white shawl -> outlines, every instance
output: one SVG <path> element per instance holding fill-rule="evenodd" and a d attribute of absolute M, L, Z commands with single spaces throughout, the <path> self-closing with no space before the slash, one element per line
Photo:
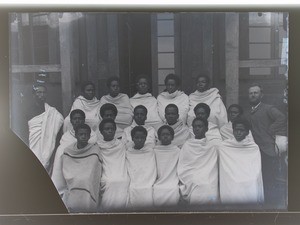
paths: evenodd
<path fill-rule="evenodd" d="M 180 120 L 178 122 L 173 125 L 168 125 L 173 128 L 174 132 L 174 139 L 172 141 L 172 145 L 177 145 L 180 149 L 186 141 L 187 140 L 190 138 L 190 132 L 188 127 Z"/>
<path fill-rule="evenodd" d="M 220 132 L 222 139 L 223 140 L 230 139 L 234 139 L 232 124 L 232 122 L 230 121 L 224 125 L 220 128 Z M 251 139 L 254 140 L 252 135 L 251 131 L 249 131 L 249 135 L 246 137 Z"/>
<path fill-rule="evenodd" d="M 205 134 L 207 141 L 210 145 L 219 145 L 222 141 L 222 139 L 218 126 L 210 122 L 208 122 L 208 130 Z M 190 126 L 190 134 L 191 138 L 193 138 L 195 137 L 192 126 L 191 128 Z"/>

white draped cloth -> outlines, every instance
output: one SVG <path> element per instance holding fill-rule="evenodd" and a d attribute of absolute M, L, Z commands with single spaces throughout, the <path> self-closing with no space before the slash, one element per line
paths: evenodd
<path fill-rule="evenodd" d="M 195 106 L 200 103 L 205 103 L 210 107 L 211 111 L 208 120 L 217 125 L 220 129 L 224 124 L 228 122 L 227 115 L 226 107 L 225 107 L 220 95 L 219 94 L 219 90 L 216 88 L 210 88 L 210 89 L 203 92 L 200 92 L 197 90 L 189 95 L 189 106 L 188 119 L 187 123 L 190 127 L 194 118 L 195 118 L 194 109 Z"/>
<path fill-rule="evenodd" d="M 76 142 L 77 144 L 77 139 L 75 137 L 75 132 L 73 128 L 64 133 L 60 141 L 60 145 L 59 145 L 55 154 L 54 162 L 53 167 L 51 178 L 57 190 L 61 197 L 62 197 L 67 187 L 65 186 L 67 185 L 63 176 L 62 169 L 62 157 L 64 152 L 67 147 L 72 145 L 73 146 Z M 93 144 L 97 143 L 97 137 L 95 132 L 91 131 L 90 139 L 89 139 L 88 143 Z"/>
<path fill-rule="evenodd" d="M 178 203 L 180 198 L 179 185 L 179 180 L 177 172 L 177 168 L 180 150 L 177 146 L 171 145 L 163 146 L 165 145 L 157 145 L 154 149 L 157 166 L 157 179 L 153 187 L 153 197 L 155 206 L 176 206 Z"/>
<path fill-rule="evenodd" d="M 64 178 L 67 184 L 67 188 L 63 196 L 63 200 L 69 211 L 70 212 L 97 212 L 98 210 L 100 195 L 100 181 L 102 170 L 102 164 L 100 160 L 99 147 L 95 144 L 89 144 L 85 147 L 81 149 L 77 149 L 77 143 L 65 148 L 64 154 L 62 160 L 62 170 Z"/>
<path fill-rule="evenodd" d="M 132 147 L 126 151 L 126 160 L 130 182 L 129 190 L 128 207 L 130 209 L 136 209 L 149 208 L 153 207 L 153 185 L 156 179 L 157 175 L 156 163 L 153 148 L 145 145 L 142 149 L 137 150 Z"/>
<path fill-rule="evenodd" d="M 82 96 L 78 96 L 73 103 L 69 115 L 65 118 L 64 123 L 63 131 L 65 132 L 71 129 L 72 129 L 72 125 L 70 121 L 70 114 L 72 110 L 78 109 L 82 110 L 85 114 L 86 118 L 85 119 L 85 123 L 90 126 L 93 131 L 96 131 L 100 122 L 99 113 L 100 108 L 100 104 L 99 100 L 95 97 L 91 100 L 86 99 Z"/>
<path fill-rule="evenodd" d="M 232 122 L 230 121 L 224 125 L 220 128 L 220 132 L 222 139 L 223 140 L 230 139 L 234 139 L 232 124 Z M 250 130 L 249 133 L 248 138 L 252 138 L 252 140 L 254 140 L 252 134 Z"/>
<path fill-rule="evenodd" d="M 46 169 L 50 167 L 50 159 L 55 149 L 56 137 L 63 123 L 63 117 L 55 108 L 50 106 L 45 102 L 45 111 L 41 114 L 34 117 L 28 121 L 29 133 L 29 146 L 30 148 L 42 164 Z"/>
<path fill-rule="evenodd" d="M 207 142 L 211 144 L 212 145 L 217 145 L 221 143 L 222 141 L 222 139 L 218 126 L 210 122 L 208 122 L 208 130 L 205 134 L 205 136 L 207 140 Z M 190 126 L 190 134 L 191 138 L 193 138 L 195 137 L 192 126 L 191 128 Z"/>
<path fill-rule="evenodd" d="M 132 97 L 130 98 L 130 102 L 134 110 L 135 106 L 142 105 L 146 107 L 148 112 L 147 114 L 147 118 L 145 122 L 145 125 L 149 125 L 153 127 L 157 130 L 163 123 L 158 113 L 158 108 L 157 99 L 154 97 L 153 97 L 151 93 L 141 94 L 137 93 Z"/>
<path fill-rule="evenodd" d="M 187 120 L 187 116 L 189 109 L 189 97 L 183 92 L 178 90 L 173 93 L 169 94 L 168 92 L 163 92 L 158 95 L 157 99 L 158 105 L 158 109 L 159 115 L 163 121 L 166 121 L 165 116 L 165 110 L 166 106 L 170 104 L 176 104 L 179 110 L 179 120 L 182 120 L 185 124 Z"/>
<path fill-rule="evenodd" d="M 261 167 L 261 157 L 259 148 L 252 139 L 247 137 L 239 143 L 234 139 L 228 139 L 222 142 L 222 143 L 219 147 L 220 193 L 221 202 L 226 203 L 263 203 L 264 199 L 263 185 Z"/>
<path fill-rule="evenodd" d="M 103 164 L 103 168 L 101 180 L 101 190 L 102 194 L 101 209 L 107 211 L 121 210 L 125 208 L 127 203 L 128 188 L 129 184 L 129 179 L 127 171 L 126 163 L 125 148 L 124 144 L 118 139 L 114 139 L 111 141 L 104 141 L 103 139 L 99 139 L 97 142 L 100 148 L 100 154 Z"/>
<path fill-rule="evenodd" d="M 180 149 L 186 141 L 187 140 L 189 139 L 191 135 L 188 127 L 184 124 L 182 120 L 179 120 L 173 125 L 166 124 L 173 128 L 174 132 L 174 139 L 172 141 L 172 145 L 177 145 Z"/>
<path fill-rule="evenodd" d="M 129 100 L 129 98 L 126 94 L 120 93 L 115 97 L 111 97 L 113 96 L 107 95 L 103 96 L 100 100 L 100 106 L 101 106 L 107 103 L 110 103 L 115 105 L 118 111 L 117 117 L 116 117 L 115 121 L 118 127 L 120 127 L 122 130 L 127 127 L 132 123 L 133 114 L 133 110 Z"/>
<path fill-rule="evenodd" d="M 196 204 L 209 204 L 218 202 L 219 195 L 218 182 L 218 166 L 217 162 L 218 158 L 217 151 L 216 147 L 208 144 L 206 138 L 201 139 L 189 139 L 183 146 L 180 153 L 178 164 L 178 175 L 181 183 L 180 188 L 181 193 L 183 198 L 191 205 Z"/>

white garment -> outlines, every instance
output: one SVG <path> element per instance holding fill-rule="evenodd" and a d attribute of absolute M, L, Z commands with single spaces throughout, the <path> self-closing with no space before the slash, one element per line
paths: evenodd
<path fill-rule="evenodd" d="M 230 121 L 224 125 L 220 128 L 220 132 L 222 139 L 223 140 L 230 139 L 234 139 L 232 124 L 232 122 Z M 252 140 L 254 140 L 252 135 L 251 131 L 249 131 L 248 138 L 252 138 Z"/>
<path fill-rule="evenodd" d="M 219 145 L 222 141 L 222 139 L 218 126 L 212 123 L 213 122 L 208 122 L 208 130 L 205 134 L 205 136 L 207 140 L 207 142 L 211 144 L 212 145 Z M 191 128 L 190 126 L 190 134 L 191 138 L 193 138 L 195 137 L 192 126 Z"/>
<path fill-rule="evenodd" d="M 172 145 L 177 145 L 180 149 L 186 141 L 187 140 L 189 139 L 191 135 L 190 134 L 189 128 L 184 124 L 182 120 L 179 120 L 173 125 L 166 124 L 173 128 L 174 132 L 174 139 L 172 141 Z"/>

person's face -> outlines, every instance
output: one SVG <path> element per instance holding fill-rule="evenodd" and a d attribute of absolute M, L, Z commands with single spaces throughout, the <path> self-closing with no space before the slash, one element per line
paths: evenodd
<path fill-rule="evenodd" d="M 104 111 L 102 119 L 108 119 L 109 118 L 115 120 L 116 116 L 113 110 L 109 109 Z"/>
<path fill-rule="evenodd" d="M 206 133 L 208 129 L 202 121 L 196 120 L 192 125 L 194 134 L 196 139 L 201 139 L 205 137 L 205 133 Z"/>
<path fill-rule="evenodd" d="M 173 125 L 178 121 L 179 115 L 177 111 L 174 107 L 169 107 L 167 108 L 166 108 L 165 112 L 165 116 L 166 120 L 169 125 Z"/>
<path fill-rule="evenodd" d="M 95 97 L 95 90 L 93 86 L 93 85 L 90 84 L 85 86 L 83 94 L 86 99 L 91 100 Z"/>
<path fill-rule="evenodd" d="M 236 140 L 239 142 L 245 139 L 245 138 L 249 133 L 249 131 L 245 128 L 244 124 L 236 124 L 236 125 L 233 130 L 233 134 Z"/>
<path fill-rule="evenodd" d="M 132 139 L 134 143 L 134 147 L 135 149 L 139 149 L 143 148 L 146 140 L 146 136 L 143 132 L 139 131 L 138 131 L 133 135 Z"/>
<path fill-rule="evenodd" d="M 256 105 L 260 102 L 263 96 L 263 95 L 261 91 L 260 87 L 256 86 L 252 87 L 250 87 L 249 90 L 248 95 L 249 93 L 249 100 L 250 104 L 255 106 Z"/>
<path fill-rule="evenodd" d="M 41 86 L 37 86 L 35 89 L 34 96 L 35 94 L 35 99 L 40 102 L 45 102 L 46 100 L 47 95 L 47 91 L 45 87 Z"/>
<path fill-rule="evenodd" d="M 228 112 L 229 119 L 230 121 L 234 121 L 240 114 L 240 110 L 236 107 L 231 107 Z"/>
<path fill-rule="evenodd" d="M 78 125 L 86 123 L 85 122 L 85 120 L 83 116 L 79 113 L 75 113 L 72 117 L 71 119 L 71 123 L 74 129 L 78 126 Z"/>
<path fill-rule="evenodd" d="M 173 79 L 168 79 L 166 83 L 166 89 L 169 94 L 174 93 L 178 88 L 178 87 L 175 80 Z"/>
<path fill-rule="evenodd" d="M 198 108 L 195 112 L 196 119 L 197 118 L 208 119 L 209 116 L 205 109 L 200 107 L 201 108 Z"/>
<path fill-rule="evenodd" d="M 110 141 L 114 139 L 116 128 L 115 130 L 114 124 L 110 123 L 105 123 L 102 130 L 100 131 L 105 141 Z"/>
<path fill-rule="evenodd" d="M 197 89 L 199 92 L 203 92 L 207 90 L 208 90 L 208 82 L 206 78 L 204 77 L 199 77 L 196 84 L 197 88 Z"/>
<path fill-rule="evenodd" d="M 75 135 L 76 138 L 78 143 L 81 143 L 79 144 L 83 145 L 87 144 L 89 139 L 90 139 L 90 134 L 88 130 L 83 128 L 79 128 L 81 129 L 78 129 Z"/>
<path fill-rule="evenodd" d="M 134 111 L 134 120 L 136 123 L 136 124 L 140 125 L 144 125 L 145 123 L 145 121 L 147 118 L 146 112 L 143 109 L 139 108 L 135 110 Z"/>
<path fill-rule="evenodd" d="M 109 88 L 109 92 L 112 97 L 116 97 L 119 93 L 120 91 L 119 82 L 117 81 L 112 81 L 110 84 Z"/>
<path fill-rule="evenodd" d="M 147 79 L 143 78 L 139 79 L 139 80 L 137 84 L 137 90 L 139 94 L 144 94 L 148 93 L 149 88 Z"/>
<path fill-rule="evenodd" d="M 162 145 L 170 145 L 173 139 L 173 137 L 171 133 L 168 129 L 163 129 L 160 134 L 159 139 L 160 140 Z"/>

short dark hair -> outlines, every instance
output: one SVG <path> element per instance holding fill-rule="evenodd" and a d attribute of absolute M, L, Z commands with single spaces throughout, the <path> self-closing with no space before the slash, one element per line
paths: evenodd
<path fill-rule="evenodd" d="M 232 122 L 232 128 L 235 129 L 236 125 L 239 124 L 243 124 L 248 132 L 249 132 L 250 128 L 251 130 L 251 125 L 248 120 L 243 117 L 238 117 L 237 119 Z"/>
<path fill-rule="evenodd" d="M 117 107 L 113 104 L 109 103 L 105 103 L 105 104 L 101 106 L 100 111 L 100 116 L 103 117 L 105 111 L 108 110 L 112 110 L 115 114 L 116 116 L 118 113 Z"/>
<path fill-rule="evenodd" d="M 71 111 L 70 116 L 70 121 L 72 119 L 75 114 L 80 114 L 85 120 L 86 117 L 84 111 L 83 111 L 79 109 L 75 109 Z"/>
<path fill-rule="evenodd" d="M 89 81 L 84 81 L 81 86 L 81 91 L 84 92 L 85 87 L 89 85 L 92 85 L 95 90 L 95 84 L 93 82 Z"/>
<path fill-rule="evenodd" d="M 133 135 L 134 136 L 136 132 L 143 132 L 145 135 L 146 137 L 148 134 L 148 133 L 146 129 L 142 126 L 135 126 L 131 131 L 131 136 L 133 139 Z"/>
<path fill-rule="evenodd" d="M 248 87 L 249 90 L 251 87 L 257 87 L 255 86 L 259 87 L 261 92 L 263 92 L 263 88 L 260 84 L 256 83 L 251 83 Z"/>
<path fill-rule="evenodd" d="M 135 107 L 134 110 L 134 114 L 136 110 L 139 109 L 143 109 L 145 112 L 147 116 L 148 111 L 146 107 L 143 105 L 139 105 Z"/>
<path fill-rule="evenodd" d="M 165 113 L 168 107 L 169 108 L 174 108 L 178 111 L 176 112 L 179 113 L 179 109 L 178 109 L 177 105 L 173 104 L 168 104 L 165 108 Z"/>
<path fill-rule="evenodd" d="M 149 84 L 150 78 L 148 75 L 144 74 L 139 74 L 139 75 L 135 77 L 135 83 L 138 83 L 140 79 L 144 78 L 145 79 L 146 79 Z"/>
<path fill-rule="evenodd" d="M 169 130 L 173 138 L 174 138 L 174 129 L 168 125 L 164 125 L 160 127 L 157 132 L 158 136 L 158 137 L 160 140 L 159 136 L 160 137 L 162 130 L 166 129 Z"/>
<path fill-rule="evenodd" d="M 234 107 L 237 108 L 238 108 L 239 111 L 242 116 L 243 112 L 243 109 L 240 105 L 236 104 L 233 104 L 229 106 L 227 110 L 228 113 L 230 109 Z"/>
<path fill-rule="evenodd" d="M 207 71 L 203 71 L 197 76 L 196 80 L 197 82 L 200 77 L 201 77 L 205 78 L 208 85 L 210 84 L 210 78 Z"/>
<path fill-rule="evenodd" d="M 99 127 L 99 131 L 102 131 L 105 124 L 110 123 L 114 125 L 114 129 L 116 130 L 116 124 L 114 120 L 110 118 L 106 118 L 108 119 L 104 119 L 100 122 Z"/>
<path fill-rule="evenodd" d="M 107 85 L 108 89 L 113 81 L 118 81 L 116 82 L 120 83 L 119 80 L 120 82 L 119 77 L 115 76 L 111 76 L 113 77 L 109 77 L 106 82 L 106 87 Z"/>
<path fill-rule="evenodd" d="M 205 103 L 201 102 L 203 103 L 198 103 L 194 108 L 194 112 L 196 115 L 196 111 L 200 108 L 203 108 L 208 114 L 209 117 L 211 110 L 209 106 Z"/>
<path fill-rule="evenodd" d="M 180 86 L 181 82 L 181 79 L 179 78 L 180 77 L 172 73 L 171 73 L 167 75 L 164 80 L 164 84 L 166 85 L 167 81 L 173 79 L 171 80 L 175 80 L 176 85 L 179 86 Z"/>
<path fill-rule="evenodd" d="M 192 123 L 192 127 L 193 125 L 196 121 L 202 121 L 204 123 L 205 127 L 209 128 L 208 127 L 208 120 L 206 119 L 200 118 L 197 118 L 193 119 Z"/>
<path fill-rule="evenodd" d="M 91 133 L 91 129 L 89 125 L 85 124 L 81 124 L 76 127 L 75 128 L 75 135 L 77 133 L 79 129 L 84 129 L 88 130 L 89 134 Z"/>

